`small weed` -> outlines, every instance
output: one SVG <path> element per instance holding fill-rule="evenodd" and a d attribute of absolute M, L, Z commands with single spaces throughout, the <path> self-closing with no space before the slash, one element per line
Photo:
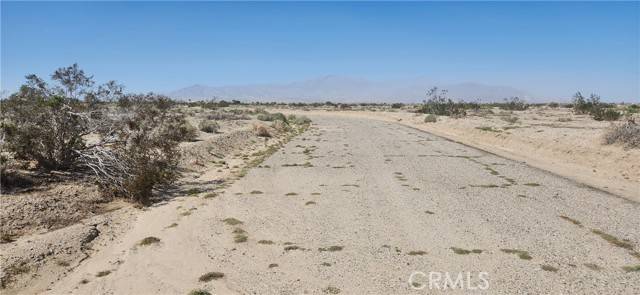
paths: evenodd
<path fill-rule="evenodd" d="M 269 245 L 275 244 L 274 243 L 274 242 L 270 240 L 260 240 L 259 239 L 258 244 Z"/>
<path fill-rule="evenodd" d="M 500 186 L 493 184 L 483 184 L 481 185 L 470 185 L 470 187 L 489 188 L 497 188 Z"/>
<path fill-rule="evenodd" d="M 197 188 L 192 188 L 186 191 L 188 192 L 185 192 L 189 195 L 195 195 L 200 193 L 200 190 Z"/>
<path fill-rule="evenodd" d="M 328 267 L 332 265 L 333 264 L 326 262 L 321 263 L 322 266 L 324 266 Z"/>
<path fill-rule="evenodd" d="M 494 127 L 488 126 L 482 126 L 478 127 L 474 127 L 477 129 L 484 131 L 490 132 L 494 132 L 498 133 L 502 132 L 502 131 L 492 128 Z"/>
<path fill-rule="evenodd" d="M 460 248 L 455 247 L 451 247 L 451 250 L 456 254 L 463 255 L 472 254 L 470 253 L 478 254 L 482 253 L 482 250 L 478 249 L 468 250 Z"/>
<path fill-rule="evenodd" d="M 66 267 L 70 266 L 70 263 L 66 261 L 57 261 L 56 263 L 57 265 L 62 267 Z"/>
<path fill-rule="evenodd" d="M 178 226 L 178 224 L 176 223 L 172 223 L 172 224 L 166 227 L 167 228 L 173 228 Z"/>
<path fill-rule="evenodd" d="M 525 186 L 536 187 L 540 186 L 540 184 L 538 183 L 524 183 Z"/>
<path fill-rule="evenodd" d="M 286 193 L 285 196 L 297 196 L 298 194 L 294 192 L 288 192 L 290 193 Z"/>
<path fill-rule="evenodd" d="M 618 247 L 625 248 L 623 249 L 633 250 L 633 245 L 630 243 L 626 241 L 620 240 L 617 238 L 600 230 L 594 229 L 591 231 L 595 234 L 598 235 L 605 240 L 610 243 Z"/>
<path fill-rule="evenodd" d="M 217 197 L 217 194 L 213 192 L 211 193 L 209 193 L 205 194 L 203 198 L 208 199 Z"/>
<path fill-rule="evenodd" d="M 235 218 L 231 217 L 223 220 L 222 221 L 227 224 L 233 226 L 243 224 L 243 222 Z"/>
<path fill-rule="evenodd" d="M 436 214 L 434 212 L 427 210 L 426 209 L 425 213 L 433 215 L 431 214 Z"/>
<path fill-rule="evenodd" d="M 601 270 L 603 268 L 597 265 L 598 264 L 590 263 L 585 263 L 584 266 L 592 270 L 597 271 Z"/>
<path fill-rule="evenodd" d="M 316 195 L 320 195 L 322 194 L 318 192 L 314 192 L 310 194 L 316 196 Z"/>
<path fill-rule="evenodd" d="M 338 294 L 342 291 L 339 288 L 331 286 L 329 286 L 322 290 L 324 293 L 331 294 Z"/>
<path fill-rule="evenodd" d="M 427 254 L 427 252 L 426 251 L 418 250 L 416 251 L 411 251 L 407 253 L 408 255 L 415 256 L 421 256 Z"/>
<path fill-rule="evenodd" d="M 191 215 L 191 212 L 190 211 L 186 211 L 179 214 L 182 216 L 187 216 Z"/>
<path fill-rule="evenodd" d="M 249 193 L 253 194 L 263 194 L 263 192 L 258 190 L 254 190 Z"/>
<path fill-rule="evenodd" d="M 627 272 L 640 272 L 640 264 L 639 265 L 629 266 L 625 266 L 621 268 Z"/>
<path fill-rule="evenodd" d="M 218 272 L 209 272 L 205 274 L 204 274 L 199 277 L 199 281 L 202 282 L 208 282 L 210 281 L 219 279 L 224 277 L 224 273 Z"/>
<path fill-rule="evenodd" d="M 237 243 L 243 243 L 247 241 L 248 240 L 248 236 L 244 234 L 237 234 L 234 238 L 234 242 Z"/>
<path fill-rule="evenodd" d="M 284 248 L 285 251 L 299 250 L 303 250 L 304 249 L 296 245 L 290 245 L 285 247 Z"/>
<path fill-rule="evenodd" d="M 197 289 L 189 292 L 188 295 L 211 295 L 211 293 L 205 290 L 201 289 Z"/>
<path fill-rule="evenodd" d="M 559 216 L 559 217 L 572 223 L 577 226 L 582 227 L 582 225 L 580 221 L 576 220 L 566 216 L 562 215 Z"/>
<path fill-rule="evenodd" d="M 232 233 L 237 234 L 245 234 L 246 232 L 246 231 L 240 228 L 235 228 L 232 232 Z"/>
<path fill-rule="evenodd" d="M 272 263 L 268 265 L 268 268 L 274 268 L 279 266 L 279 265 L 275 263 Z"/>
<path fill-rule="evenodd" d="M 81 284 L 85 284 L 89 283 L 89 280 L 87 279 L 82 279 L 79 283 Z"/>
<path fill-rule="evenodd" d="M 318 204 L 314 201 L 309 201 L 304 204 L 306 205 L 313 205 Z"/>
<path fill-rule="evenodd" d="M 546 271 L 553 272 L 557 272 L 558 270 L 559 269 L 549 265 L 541 265 L 541 269 L 542 269 Z"/>
<path fill-rule="evenodd" d="M 112 272 L 109 270 L 104 270 L 106 271 L 101 271 L 96 274 L 96 277 L 103 277 L 108 275 Z"/>
<path fill-rule="evenodd" d="M 327 251 L 332 252 L 341 251 L 343 248 L 343 246 L 331 246 L 327 248 L 318 248 L 318 251 L 322 252 Z"/>
<path fill-rule="evenodd" d="M 514 249 L 501 249 L 502 252 L 509 254 L 517 254 L 520 259 L 527 260 L 531 260 L 532 258 L 527 251 L 520 250 Z"/>
<path fill-rule="evenodd" d="M 143 239 L 137 244 L 141 246 L 146 246 L 159 243 L 160 241 L 160 239 L 156 237 L 151 236 Z"/>

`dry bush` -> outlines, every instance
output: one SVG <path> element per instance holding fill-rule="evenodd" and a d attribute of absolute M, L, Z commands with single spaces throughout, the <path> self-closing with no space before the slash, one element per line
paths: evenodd
<path fill-rule="evenodd" d="M 608 129 L 604 136 L 605 144 L 614 144 L 616 143 L 624 145 L 627 148 L 640 148 L 640 125 L 631 120 L 626 123 L 618 125 L 614 125 Z"/>
<path fill-rule="evenodd" d="M 248 120 L 251 118 L 247 115 L 240 112 L 236 112 L 236 110 L 230 110 L 230 112 L 217 112 L 207 115 L 206 119 L 211 120 L 218 120 L 216 121 L 223 120 Z"/>
<path fill-rule="evenodd" d="M 264 113 L 258 114 L 257 119 L 261 121 L 276 121 L 278 120 L 283 121 L 286 123 L 287 123 L 287 119 L 284 114 L 280 113 L 273 113 L 273 114 L 264 112 L 266 113 Z"/>
<path fill-rule="evenodd" d="M 254 124 L 253 126 L 253 130 L 256 135 L 260 137 L 271 137 L 271 135 L 266 126 L 265 126 L 261 124 Z"/>
<path fill-rule="evenodd" d="M 278 120 L 273 122 L 272 127 L 276 130 L 280 132 L 285 132 L 289 130 L 290 129 L 289 125 L 282 121 Z"/>
<path fill-rule="evenodd" d="M 199 123 L 199 129 L 204 132 L 209 133 L 217 133 L 220 127 L 218 123 L 214 121 L 208 120 L 204 120 Z"/>
<path fill-rule="evenodd" d="M 162 99 L 151 95 L 137 96 L 133 99 L 133 105 L 130 112 L 123 114 L 112 114 L 100 123 L 111 128 L 101 128 L 101 140 L 81 153 L 81 163 L 92 170 L 95 174 L 99 184 L 105 193 L 118 197 L 124 197 L 144 204 L 148 204 L 154 188 L 171 184 L 179 176 L 178 163 L 180 156 L 178 149 L 178 143 L 183 139 L 184 133 L 180 128 L 185 122 L 183 115 L 172 112 L 162 104 Z M 108 120 L 112 117 L 118 117 L 114 120 Z"/>

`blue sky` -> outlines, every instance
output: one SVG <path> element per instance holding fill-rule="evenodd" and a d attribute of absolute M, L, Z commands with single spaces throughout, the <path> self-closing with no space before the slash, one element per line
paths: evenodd
<path fill-rule="evenodd" d="M 1 85 L 4 90 L 15 91 L 29 72 L 47 77 L 55 68 L 76 62 L 99 81 L 114 79 L 125 84 L 130 91 L 168 91 L 195 84 L 216 86 L 233 84 L 280 83 L 308 79 L 326 75 L 338 75 L 379 80 L 425 77 L 444 83 L 471 82 L 515 87 L 542 98 L 570 97 L 576 90 L 599 93 L 606 99 L 640 101 L 640 3 L 521 3 L 480 2 L 466 3 L 312 3 L 110 2 L 90 3 L 76 2 L 42 3 L 2 1 L 1 56 Z"/>

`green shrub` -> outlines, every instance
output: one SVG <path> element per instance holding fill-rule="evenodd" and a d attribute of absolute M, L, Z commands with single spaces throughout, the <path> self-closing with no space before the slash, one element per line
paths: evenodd
<path fill-rule="evenodd" d="M 518 97 L 512 97 L 508 99 L 505 99 L 505 101 L 503 104 L 499 104 L 499 108 L 506 110 L 521 111 L 528 109 L 529 105 L 523 100 Z"/>
<path fill-rule="evenodd" d="M 425 117 L 424 122 L 427 123 L 433 123 L 437 122 L 437 116 L 433 114 L 429 114 Z"/>
<path fill-rule="evenodd" d="M 591 111 L 591 116 L 592 116 L 594 120 L 599 121 L 615 121 L 622 117 L 622 113 L 610 108 L 596 108 Z"/>
<path fill-rule="evenodd" d="M 464 102 L 459 102 L 457 103 L 448 98 L 447 97 L 447 90 L 440 90 L 436 87 L 431 88 L 427 94 L 428 98 L 421 107 L 420 111 L 427 114 L 431 114 L 445 116 L 461 117 L 466 115 L 465 107 L 464 106 Z"/>
<path fill-rule="evenodd" d="M 274 121 L 279 120 L 284 122 L 287 123 L 287 119 L 284 114 L 280 113 L 272 113 L 274 114 L 268 113 L 264 113 L 262 114 L 258 114 L 257 119 L 261 121 Z"/>

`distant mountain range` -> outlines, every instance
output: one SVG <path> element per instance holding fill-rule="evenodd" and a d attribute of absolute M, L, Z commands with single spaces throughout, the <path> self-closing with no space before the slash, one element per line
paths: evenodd
<path fill-rule="evenodd" d="M 425 79 L 421 79 L 386 81 L 377 81 L 337 76 L 326 76 L 314 79 L 283 84 L 262 84 L 214 87 L 202 85 L 192 85 L 166 94 L 173 98 L 183 100 L 199 100 L 216 98 L 229 100 L 234 99 L 245 101 L 312 102 L 322 102 L 326 101 L 339 102 L 419 102 L 425 99 L 426 93 L 433 86 L 448 90 L 449 97 L 456 99 L 488 101 L 496 101 L 515 96 L 527 98 L 526 92 L 510 87 L 478 84 L 469 82 L 443 85 L 438 85 Z"/>

